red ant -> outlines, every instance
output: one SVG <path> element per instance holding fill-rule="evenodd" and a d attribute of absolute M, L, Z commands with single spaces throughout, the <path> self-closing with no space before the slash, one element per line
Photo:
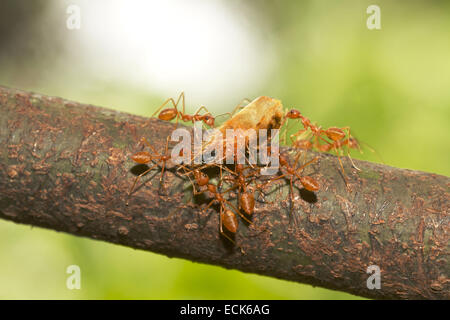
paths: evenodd
<path fill-rule="evenodd" d="M 359 148 L 357 141 L 351 136 L 349 127 L 345 127 L 341 128 L 337 127 L 331 127 L 325 130 L 319 126 L 312 124 L 310 120 L 302 115 L 297 109 L 292 109 L 287 112 L 285 117 L 288 119 L 300 119 L 303 125 L 304 129 L 298 131 L 290 136 L 291 138 L 296 137 L 296 139 L 292 141 L 294 146 L 295 147 L 301 149 L 309 149 L 314 148 L 319 151 L 326 152 L 333 150 L 336 152 L 346 185 L 347 183 L 345 172 L 341 159 L 340 154 L 338 151 L 342 149 L 345 144 L 350 148 Z M 311 143 L 310 139 L 303 139 L 302 136 L 309 128 L 312 135 L 315 139 L 314 143 Z M 358 170 L 360 169 L 355 165 L 348 152 L 347 153 L 353 166 Z M 325 139 L 326 136 L 331 142 Z M 318 143 L 320 139 L 322 143 Z"/>
<path fill-rule="evenodd" d="M 279 160 L 280 166 L 286 171 L 281 175 L 268 181 L 274 181 L 285 177 L 289 175 L 290 189 L 291 213 L 292 215 L 293 203 L 293 194 L 294 192 L 293 187 L 295 178 L 298 178 L 301 183 L 306 190 L 313 192 L 318 191 L 320 187 L 319 183 L 316 180 L 309 176 L 303 176 L 299 174 L 299 171 L 303 171 L 305 167 L 306 167 L 319 159 L 319 157 L 316 157 L 297 168 L 297 164 L 299 160 L 301 153 L 298 153 L 295 160 L 294 166 L 290 166 L 288 160 L 286 156 L 280 153 Z"/>
<path fill-rule="evenodd" d="M 147 151 L 141 151 L 136 153 L 131 157 L 133 161 L 139 164 L 143 164 L 147 165 L 151 162 L 156 162 L 150 167 L 142 173 L 137 176 L 128 194 L 129 198 L 130 197 L 135 188 L 136 185 L 140 178 L 145 175 L 157 166 L 161 165 L 162 169 L 161 168 L 160 183 L 160 188 L 163 184 L 163 176 L 165 171 L 166 163 L 172 158 L 168 152 L 168 147 L 170 136 L 168 136 L 166 142 L 164 154 L 160 154 L 144 137 L 140 141 L 144 143 L 152 150 L 153 154 L 152 154 Z M 127 203 L 128 206 L 128 200 Z"/>
<path fill-rule="evenodd" d="M 185 97 L 184 92 L 181 92 L 176 102 L 171 98 L 167 99 L 155 112 L 151 117 L 155 116 L 159 112 L 158 118 L 165 121 L 170 121 L 176 118 L 176 124 L 180 118 L 184 122 L 191 122 L 202 121 L 206 125 L 210 127 L 215 127 L 215 118 L 208 110 L 205 106 L 201 106 L 195 113 L 194 115 L 189 115 L 185 113 Z M 170 101 L 174 107 L 168 108 L 163 109 Z M 178 105 L 181 100 L 182 106 L 182 111 L 178 111 Z M 198 114 L 201 110 L 205 110 L 207 113 L 203 115 Z"/>
<path fill-rule="evenodd" d="M 179 164 L 179 168 L 183 168 L 185 172 L 181 175 L 186 175 L 190 181 L 192 185 L 193 189 L 193 195 L 196 195 L 202 192 L 197 192 L 196 187 L 195 189 L 195 184 L 188 175 L 193 174 L 194 178 L 195 181 L 200 188 L 204 187 L 204 186 L 208 185 L 209 181 L 209 176 L 201 170 L 203 168 L 198 168 L 190 170 L 185 167 L 186 166 L 180 165 Z"/>
<path fill-rule="evenodd" d="M 220 234 L 226 238 L 234 244 L 235 244 L 234 240 L 226 234 L 223 230 L 223 225 L 230 232 L 233 234 L 237 233 L 238 221 L 235 213 L 239 214 L 243 220 L 244 220 L 248 223 L 252 223 L 248 219 L 237 210 L 235 206 L 223 197 L 223 194 L 229 191 L 219 192 L 214 184 L 208 183 L 206 186 L 206 190 L 196 194 L 202 193 L 206 191 L 210 192 L 213 196 L 213 198 L 207 206 L 201 211 L 205 212 L 209 207 L 215 203 L 218 203 L 220 207 Z M 227 209 L 226 205 L 227 205 L 234 210 Z"/>
<path fill-rule="evenodd" d="M 207 206 L 201 211 L 205 212 L 209 207 L 215 203 L 219 203 L 220 207 L 219 219 L 220 229 L 220 234 L 226 238 L 234 244 L 235 244 L 234 240 L 227 235 L 223 229 L 223 225 L 230 232 L 234 235 L 237 231 L 238 223 L 235 213 L 231 210 L 227 209 L 226 204 L 239 214 L 244 220 L 250 223 L 250 221 L 240 214 L 238 210 L 227 200 L 222 195 L 227 192 L 219 192 L 214 184 L 209 183 L 210 180 L 208 175 L 201 171 L 202 168 L 197 168 L 192 170 L 188 170 L 185 166 L 179 164 L 179 167 L 184 169 L 186 174 L 191 182 L 193 186 L 193 195 L 198 195 L 203 193 L 207 191 L 213 194 L 213 198 Z M 201 188 L 206 186 L 206 189 L 202 191 L 197 191 L 194 184 L 189 176 L 192 172 L 196 183 Z"/>
<path fill-rule="evenodd" d="M 307 131 L 309 128 L 316 141 L 315 141 L 314 147 L 319 147 L 318 139 L 322 140 L 323 142 L 327 143 L 329 142 L 322 137 L 326 136 L 333 141 L 342 140 L 346 135 L 346 130 L 349 134 L 349 127 L 340 128 L 336 127 L 331 127 L 325 130 L 321 127 L 314 124 L 308 118 L 303 116 L 300 111 L 295 109 L 291 109 L 286 113 L 285 118 L 288 119 L 300 119 L 304 128 L 295 133 L 291 135 L 291 139 L 300 135 Z"/>

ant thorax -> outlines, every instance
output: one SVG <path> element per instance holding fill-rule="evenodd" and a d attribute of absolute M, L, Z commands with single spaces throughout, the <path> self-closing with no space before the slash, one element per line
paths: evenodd
<path fill-rule="evenodd" d="M 161 190 L 164 186 L 164 173 L 168 171 L 187 179 L 192 187 L 192 198 L 200 195 L 210 201 L 203 205 L 202 213 L 213 208 L 219 215 L 219 234 L 235 245 L 234 237 L 238 228 L 238 216 L 249 225 L 257 210 L 256 201 L 265 200 L 266 189 L 274 184 L 285 184 L 289 187 L 290 219 L 295 216 L 294 206 L 297 192 L 317 192 L 322 188 L 319 180 L 307 171 L 316 170 L 308 167 L 319 160 L 319 156 L 309 159 L 310 150 L 335 153 L 346 184 L 347 182 L 341 157 L 346 153 L 354 168 L 359 170 L 353 163 L 349 153 L 350 149 L 360 149 L 360 144 L 352 135 L 349 127 L 332 127 L 324 128 L 309 119 L 296 109 L 285 111 L 280 100 L 265 96 L 258 97 L 245 105 L 238 104 L 234 110 L 220 115 L 212 115 L 203 105 L 193 114 L 187 114 L 185 109 L 184 92 L 177 99 L 169 98 L 155 112 L 160 120 L 175 121 L 175 128 L 168 137 L 163 149 L 156 148 L 143 137 L 142 142 L 147 149 L 133 154 L 131 158 L 137 165 L 144 165 L 144 171 L 136 177 L 128 194 L 128 200 L 135 190 L 139 190 L 138 181 L 150 171 L 159 170 L 159 186 Z M 280 154 L 279 139 L 279 131 L 283 127 L 283 139 L 285 143 L 289 128 L 296 130 L 289 136 L 296 154 L 294 161 L 288 155 Z M 215 119 L 228 113 L 231 117 L 215 129 Z M 184 128 L 177 128 L 178 121 L 194 123 L 194 131 Z M 169 149 L 169 142 L 176 142 L 176 145 Z M 204 131 L 204 126 L 212 128 Z"/>

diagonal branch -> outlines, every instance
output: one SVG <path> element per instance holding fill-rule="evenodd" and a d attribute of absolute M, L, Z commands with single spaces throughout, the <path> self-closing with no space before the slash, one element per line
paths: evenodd
<path fill-rule="evenodd" d="M 258 203 L 251 225 L 240 224 L 236 240 L 241 249 L 231 246 L 219 236 L 218 227 L 219 216 L 213 209 L 203 213 L 197 204 L 192 204 L 187 182 L 169 170 L 165 178 L 166 194 L 159 192 L 159 174 L 148 174 L 126 207 L 127 193 L 135 176 L 129 171 L 133 166 L 130 155 L 139 150 L 138 141 L 144 135 L 161 151 L 173 125 L 164 122 L 22 91 L 0 87 L 0 218 L 51 229 L 187 259 L 344 291 L 372 298 L 401 298 L 450 299 L 449 280 L 448 245 L 449 237 L 450 179 L 439 175 L 395 168 L 362 161 L 354 161 L 362 171 L 356 171 L 343 158 L 349 186 L 347 191 L 336 157 L 326 154 L 317 154 L 321 159 L 307 168 L 320 180 L 321 189 L 313 195 L 301 189 L 293 204 L 298 224 L 293 226 L 289 218 L 288 185 L 269 194 L 266 203 Z M 378 265 L 381 270 L 381 289 L 368 289 L 366 283 L 369 276 L 366 272 L 369 265 Z"/>

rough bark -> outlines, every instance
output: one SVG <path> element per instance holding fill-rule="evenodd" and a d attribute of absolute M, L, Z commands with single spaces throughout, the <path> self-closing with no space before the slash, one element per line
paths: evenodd
<path fill-rule="evenodd" d="M 23 91 L 0 87 L 0 218 L 164 254 L 240 270 L 344 291 L 371 298 L 432 299 L 450 299 L 448 260 L 450 179 L 443 176 L 354 160 L 361 171 L 352 169 L 347 159 L 343 160 L 349 185 L 347 190 L 335 156 L 319 153 L 320 160 L 307 169 L 320 181 L 321 189 L 314 194 L 297 189 L 293 212 L 299 220 L 297 227 L 290 222 L 290 204 L 287 185 L 270 193 L 265 204 L 259 201 L 250 226 L 241 222 L 236 237 L 237 246 L 232 246 L 218 234 L 218 213 L 214 208 L 202 214 L 199 204 L 191 202 L 189 183 L 169 170 L 165 178 L 165 193 L 159 191 L 159 172 L 150 173 L 126 205 L 127 193 L 134 178 L 130 155 L 140 149 L 138 142 L 143 135 L 161 150 L 173 124 Z M 366 268 L 375 264 L 381 268 L 381 289 L 368 290 Z"/>

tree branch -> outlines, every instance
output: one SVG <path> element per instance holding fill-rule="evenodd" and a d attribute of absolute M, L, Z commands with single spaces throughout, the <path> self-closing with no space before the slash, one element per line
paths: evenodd
<path fill-rule="evenodd" d="M 354 161 L 362 171 L 352 169 L 347 158 L 343 160 L 349 185 L 347 191 L 336 157 L 319 153 L 320 160 L 307 168 L 321 184 L 321 189 L 313 195 L 301 190 L 294 202 L 294 214 L 298 215 L 299 224 L 294 227 L 289 218 L 290 206 L 287 185 L 270 193 L 266 203 L 258 202 L 251 225 L 240 224 L 234 248 L 218 234 L 218 213 L 213 209 L 204 213 L 191 200 L 189 184 L 169 170 L 165 178 L 166 194 L 159 192 L 159 173 L 149 174 L 126 206 L 127 193 L 135 177 L 129 170 L 134 166 L 129 156 L 139 150 L 138 140 L 145 135 L 160 151 L 174 126 L 164 122 L 22 91 L 0 87 L 0 218 L 51 229 L 178 257 L 240 270 L 345 291 L 370 298 L 449 299 L 449 265 L 448 260 L 450 179 L 439 175 L 395 168 L 362 161 Z M 381 289 L 368 290 L 366 268 L 375 264 L 381 268 Z"/>

